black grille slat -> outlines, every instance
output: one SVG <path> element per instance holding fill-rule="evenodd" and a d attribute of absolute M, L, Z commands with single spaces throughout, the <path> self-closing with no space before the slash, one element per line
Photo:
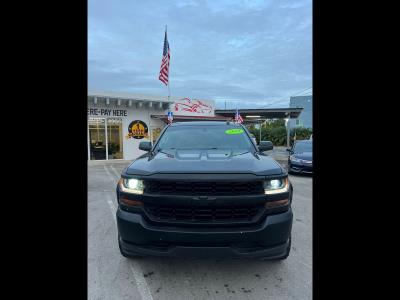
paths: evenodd
<path fill-rule="evenodd" d="M 197 223 L 195 222 L 204 223 L 204 222 L 211 223 L 216 223 L 238 221 L 251 221 L 263 210 L 262 206 L 252 207 L 232 207 L 234 208 L 218 207 L 207 208 L 201 207 L 175 207 L 163 206 L 145 205 L 145 209 L 146 213 L 150 219 L 154 220 L 167 222 L 180 221 L 191 223 Z"/>
<path fill-rule="evenodd" d="M 147 217 L 151 220 L 159 222 L 166 222 L 203 223 L 228 224 L 234 222 L 256 222 L 264 210 L 264 206 L 244 205 L 231 207 L 223 206 L 173 206 L 150 204 L 145 204 L 145 210 Z M 231 182 L 227 181 L 202 182 L 156 180 L 147 180 L 144 182 L 145 188 L 144 193 L 156 195 L 173 195 L 192 196 L 196 197 L 203 196 L 231 196 L 254 195 L 264 194 L 263 181 L 249 181 Z"/>
<path fill-rule="evenodd" d="M 176 195 L 199 196 L 222 196 L 245 195 L 263 194 L 264 192 L 262 181 L 234 182 L 189 182 L 181 181 L 183 182 L 169 181 L 157 181 L 154 180 L 145 182 L 145 193 L 161 195 Z"/>

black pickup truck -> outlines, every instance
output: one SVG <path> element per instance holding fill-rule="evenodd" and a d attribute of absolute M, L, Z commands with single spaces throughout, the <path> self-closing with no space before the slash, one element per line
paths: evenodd
<path fill-rule="evenodd" d="M 265 141 L 260 142 L 258 146 L 252 140 L 250 134 L 243 125 L 229 122 L 217 122 L 206 121 L 176 123 L 166 126 L 154 146 L 149 142 L 141 142 L 139 148 L 147 152 L 124 169 L 117 186 L 118 208 L 117 212 L 118 236 L 119 247 L 122 255 L 126 257 L 149 256 L 186 257 L 241 257 L 271 259 L 285 259 L 289 255 L 291 243 L 292 212 L 291 205 L 293 190 L 286 171 L 278 163 L 262 152 L 272 149 L 272 143 Z"/>

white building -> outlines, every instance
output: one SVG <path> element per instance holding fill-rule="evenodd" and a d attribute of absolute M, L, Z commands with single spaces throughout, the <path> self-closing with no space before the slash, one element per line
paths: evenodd
<path fill-rule="evenodd" d="M 144 140 L 155 141 L 167 122 L 167 112 L 172 110 L 174 117 L 174 121 L 199 120 L 226 120 L 227 118 L 221 116 L 217 118 L 214 114 L 215 101 L 193 99 L 178 97 L 171 97 L 169 101 L 167 96 L 155 96 L 126 93 L 105 92 L 89 91 L 88 96 L 88 160 L 102 160 L 117 159 L 132 160 L 145 153 L 138 149 L 139 143 Z"/>

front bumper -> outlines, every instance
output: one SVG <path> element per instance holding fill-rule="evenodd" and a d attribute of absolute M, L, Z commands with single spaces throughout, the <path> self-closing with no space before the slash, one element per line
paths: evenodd
<path fill-rule="evenodd" d="M 289 172 L 307 174 L 312 174 L 313 172 L 313 168 L 312 163 L 310 164 L 304 164 L 289 162 L 288 165 L 288 170 Z"/>
<path fill-rule="evenodd" d="M 118 209 L 117 214 L 117 220 L 120 246 L 124 252 L 133 255 L 143 255 L 177 257 L 244 257 L 253 258 L 257 257 L 272 258 L 277 258 L 286 254 L 290 236 L 293 214 L 290 208 L 285 212 L 273 215 L 269 215 L 259 224 L 250 228 L 242 227 L 216 228 L 209 228 L 157 226 L 149 223 L 139 214 L 128 212 Z"/>

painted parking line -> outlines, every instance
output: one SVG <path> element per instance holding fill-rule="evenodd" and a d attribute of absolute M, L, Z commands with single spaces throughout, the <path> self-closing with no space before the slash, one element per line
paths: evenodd
<path fill-rule="evenodd" d="M 310 269 L 311 271 L 312 269 L 311 265 L 308 264 L 300 260 L 299 262 Z"/>
<path fill-rule="evenodd" d="M 140 294 L 143 300 L 153 300 L 153 298 L 150 291 L 147 283 L 143 275 L 143 271 L 140 265 L 134 260 L 132 260 L 131 263 L 130 268 L 132 272 L 134 277 Z"/>
<path fill-rule="evenodd" d="M 110 208 L 112 216 L 113 216 L 114 222 L 117 227 L 116 216 L 116 208 L 112 200 L 110 195 L 108 194 L 106 194 L 107 200 L 107 202 Z"/>
<path fill-rule="evenodd" d="M 120 179 L 121 174 L 117 172 L 113 166 L 111 165 L 110 167 L 114 174 L 116 175 L 118 181 L 119 177 Z"/>
<path fill-rule="evenodd" d="M 127 263 L 130 263 L 129 267 L 135 279 L 138 290 L 141 296 L 142 300 L 153 300 L 151 293 L 146 280 L 143 275 L 143 271 L 139 263 L 134 260 L 131 260 Z M 116 214 L 117 209 L 114 203 L 110 194 L 106 193 L 107 202 L 110 208 L 111 213 L 116 227 L 117 229 Z M 106 170 L 107 175 L 114 184 L 117 179 L 112 176 L 110 172 L 106 166 L 104 166 L 105 172 Z M 115 176 L 118 178 L 120 175 Z M 115 169 L 114 170 L 116 173 Z"/>
<path fill-rule="evenodd" d="M 106 165 L 103 166 L 105 170 L 108 177 L 111 181 L 112 182 L 116 184 L 115 178 L 112 176 Z"/>

